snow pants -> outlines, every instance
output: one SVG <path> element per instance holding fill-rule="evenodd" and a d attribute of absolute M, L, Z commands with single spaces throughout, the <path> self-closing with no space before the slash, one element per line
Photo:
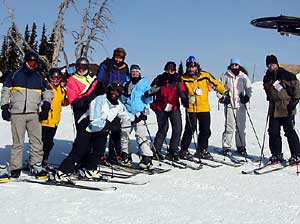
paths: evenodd
<path fill-rule="evenodd" d="M 145 122 L 143 121 L 138 122 L 135 126 L 131 126 L 131 122 L 130 120 L 126 120 L 122 122 L 121 142 L 121 148 L 122 152 L 129 153 L 129 137 L 134 128 L 136 141 L 137 142 L 140 153 L 140 155 L 144 156 L 148 156 L 152 157 L 154 155 L 153 154 L 149 140 L 147 138 L 147 127 Z"/>
<path fill-rule="evenodd" d="M 109 160 L 116 161 L 117 158 L 116 157 L 121 155 L 121 119 L 117 117 L 111 122 L 109 141 Z"/>
<path fill-rule="evenodd" d="M 235 139 L 236 147 L 245 147 L 246 145 L 246 131 L 245 133 L 246 125 L 246 109 L 244 105 L 240 105 L 242 106 L 238 108 L 233 108 L 226 106 L 224 107 L 225 123 L 225 129 L 222 135 L 222 147 L 225 148 L 231 148 L 232 146 L 232 141 L 234 133 L 235 135 Z"/>
<path fill-rule="evenodd" d="M 294 126 L 295 126 L 295 116 L 287 116 L 289 117 L 277 118 L 270 117 L 269 122 L 269 127 L 268 131 L 269 135 L 269 145 L 272 155 L 280 155 L 282 152 L 282 141 L 280 133 L 281 126 L 282 126 L 285 133 L 285 137 L 287 137 L 288 144 L 290 149 L 291 156 L 300 156 L 300 149 L 299 138 Z"/>
<path fill-rule="evenodd" d="M 96 170 L 99 162 L 100 157 L 104 154 L 108 132 L 102 132 L 90 133 L 85 130 L 87 126 L 88 126 L 90 122 L 88 117 L 82 120 L 82 121 L 78 123 L 77 128 L 77 132 L 75 140 L 73 144 L 72 149 L 68 156 L 63 161 L 58 169 L 64 173 L 69 174 L 73 172 L 77 163 L 79 162 L 83 162 L 82 166 L 83 166 L 89 170 Z"/>
<path fill-rule="evenodd" d="M 33 165 L 37 163 L 42 162 L 43 155 L 42 132 L 42 126 L 39 120 L 39 115 L 36 113 L 32 113 L 28 114 L 11 114 L 11 127 L 12 137 L 13 143 L 11 149 L 11 155 L 10 162 L 11 170 L 21 169 L 23 165 L 22 164 L 24 144 L 25 133 L 27 130 L 29 141 L 29 149 L 30 153 L 29 160 L 30 165 Z"/>
<path fill-rule="evenodd" d="M 57 127 L 54 127 L 42 126 L 42 134 L 43 150 L 44 154 L 43 155 L 43 161 L 48 160 L 49 155 L 54 145 L 54 137 L 56 133 Z"/>
<path fill-rule="evenodd" d="M 210 127 L 211 120 L 210 116 L 210 112 L 187 112 L 186 115 L 186 121 L 184 133 L 181 142 L 181 150 L 188 150 L 189 147 L 193 136 L 197 128 L 197 120 L 198 122 L 199 132 L 197 138 L 197 151 L 203 151 L 204 149 L 208 149 L 208 140 L 211 134 Z"/>
<path fill-rule="evenodd" d="M 158 130 L 155 137 L 154 142 L 154 147 L 160 154 L 162 146 L 165 139 L 166 138 L 169 127 L 169 121 L 170 121 L 172 129 L 171 140 L 170 138 L 169 148 L 169 152 L 170 154 L 174 154 L 178 152 L 178 148 L 182 131 L 182 123 L 181 112 L 178 108 L 178 110 L 173 110 L 169 112 L 163 111 L 155 111 L 158 125 Z"/>

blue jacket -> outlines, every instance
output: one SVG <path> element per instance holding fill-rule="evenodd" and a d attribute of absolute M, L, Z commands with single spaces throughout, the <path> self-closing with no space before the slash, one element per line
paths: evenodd
<path fill-rule="evenodd" d="M 105 94 L 107 86 L 113 82 L 116 82 L 122 84 L 127 80 L 129 74 L 129 70 L 127 65 L 128 64 L 124 63 L 119 67 L 118 67 L 114 64 L 112 59 L 107 58 L 106 60 L 105 60 L 100 64 L 97 76 L 97 80 L 98 80 L 101 91 L 101 94 Z"/>
<path fill-rule="evenodd" d="M 143 77 L 141 77 L 141 78 L 134 86 L 130 93 L 128 90 L 130 87 L 131 81 L 127 81 L 124 85 L 124 89 L 125 89 L 124 93 L 121 97 L 120 99 L 123 104 L 124 104 L 126 108 L 130 113 L 135 114 L 140 112 L 144 112 L 146 107 L 151 103 L 153 102 L 153 98 L 152 97 L 146 98 L 144 95 L 145 92 L 151 88 L 150 85 L 147 80 Z"/>

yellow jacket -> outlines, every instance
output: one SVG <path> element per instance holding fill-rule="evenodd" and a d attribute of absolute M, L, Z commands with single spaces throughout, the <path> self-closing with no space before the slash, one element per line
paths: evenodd
<path fill-rule="evenodd" d="M 210 111 L 210 107 L 208 99 L 209 86 L 213 88 L 216 91 L 222 94 L 225 92 L 225 88 L 221 83 L 221 82 L 216 79 L 209 73 L 205 71 L 201 71 L 198 76 L 193 77 L 188 74 L 183 74 L 182 79 L 187 89 L 189 99 L 189 103 L 188 112 L 208 112 Z"/>
<path fill-rule="evenodd" d="M 62 106 L 66 106 L 68 105 L 68 101 L 66 98 L 66 92 L 63 87 L 59 86 L 61 85 L 55 86 L 50 83 L 51 84 L 49 84 L 53 91 L 54 95 L 53 99 L 51 103 L 51 109 L 49 112 L 49 114 L 48 119 L 42 122 L 42 126 L 53 127 L 57 127 L 60 121 L 61 115 L 61 110 Z"/>

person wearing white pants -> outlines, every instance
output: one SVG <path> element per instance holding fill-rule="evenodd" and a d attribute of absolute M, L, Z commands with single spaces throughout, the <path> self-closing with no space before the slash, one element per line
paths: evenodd
<path fill-rule="evenodd" d="M 252 95 L 252 91 L 251 82 L 247 75 L 247 71 L 240 65 L 240 60 L 237 58 L 232 58 L 230 61 L 227 72 L 221 77 L 221 81 L 224 86 L 228 92 L 227 97 L 221 97 L 219 102 L 224 104 L 225 125 L 225 129 L 222 135 L 222 145 L 224 154 L 226 155 L 230 152 L 232 145 L 232 139 L 235 132 L 235 140 L 238 153 L 243 156 L 247 155 L 246 148 L 246 134 L 245 130 L 246 126 L 246 105 L 249 101 Z"/>
<path fill-rule="evenodd" d="M 147 138 L 148 135 L 146 123 L 148 106 L 153 100 L 152 96 L 148 96 L 148 90 L 150 89 L 150 85 L 146 79 L 141 75 L 140 67 L 137 65 L 132 65 L 130 68 L 130 77 L 129 81 L 125 82 L 123 94 L 120 99 L 125 106 L 129 113 L 131 113 L 135 118 L 133 122 L 129 120 L 122 120 L 121 145 L 122 156 L 122 160 L 125 165 L 131 165 L 131 156 L 129 152 L 129 136 L 132 130 L 135 129 L 135 135 L 139 150 L 140 150 L 141 160 L 138 166 L 142 169 L 146 169 L 151 167 L 152 161 L 153 153 L 151 149 L 151 145 Z"/>

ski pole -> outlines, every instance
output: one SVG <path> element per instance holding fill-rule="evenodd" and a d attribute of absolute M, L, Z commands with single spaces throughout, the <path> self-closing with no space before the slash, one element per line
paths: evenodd
<path fill-rule="evenodd" d="M 267 117 L 265 125 L 264 133 L 263 137 L 263 141 L 261 149 L 260 159 L 259 168 L 261 166 L 262 160 L 264 156 L 263 152 L 265 141 L 266 134 L 266 130 L 269 119 L 269 115 L 267 112 Z"/>
<path fill-rule="evenodd" d="M 158 159 L 159 165 L 160 166 L 162 166 L 160 158 L 158 155 L 157 149 L 156 148 L 153 143 L 153 139 L 152 139 L 150 131 L 147 124 L 145 120 L 144 119 L 144 124 L 145 126 L 150 139 L 152 147 L 151 148 L 155 150 L 153 150 L 154 152 L 154 156 L 155 154 L 157 161 Z"/>
<path fill-rule="evenodd" d="M 250 114 L 245 104 L 244 104 L 248 117 L 251 124 L 253 130 L 258 144 L 261 149 L 261 145 L 257 135 L 256 131 L 254 127 L 254 125 L 251 118 Z"/>

